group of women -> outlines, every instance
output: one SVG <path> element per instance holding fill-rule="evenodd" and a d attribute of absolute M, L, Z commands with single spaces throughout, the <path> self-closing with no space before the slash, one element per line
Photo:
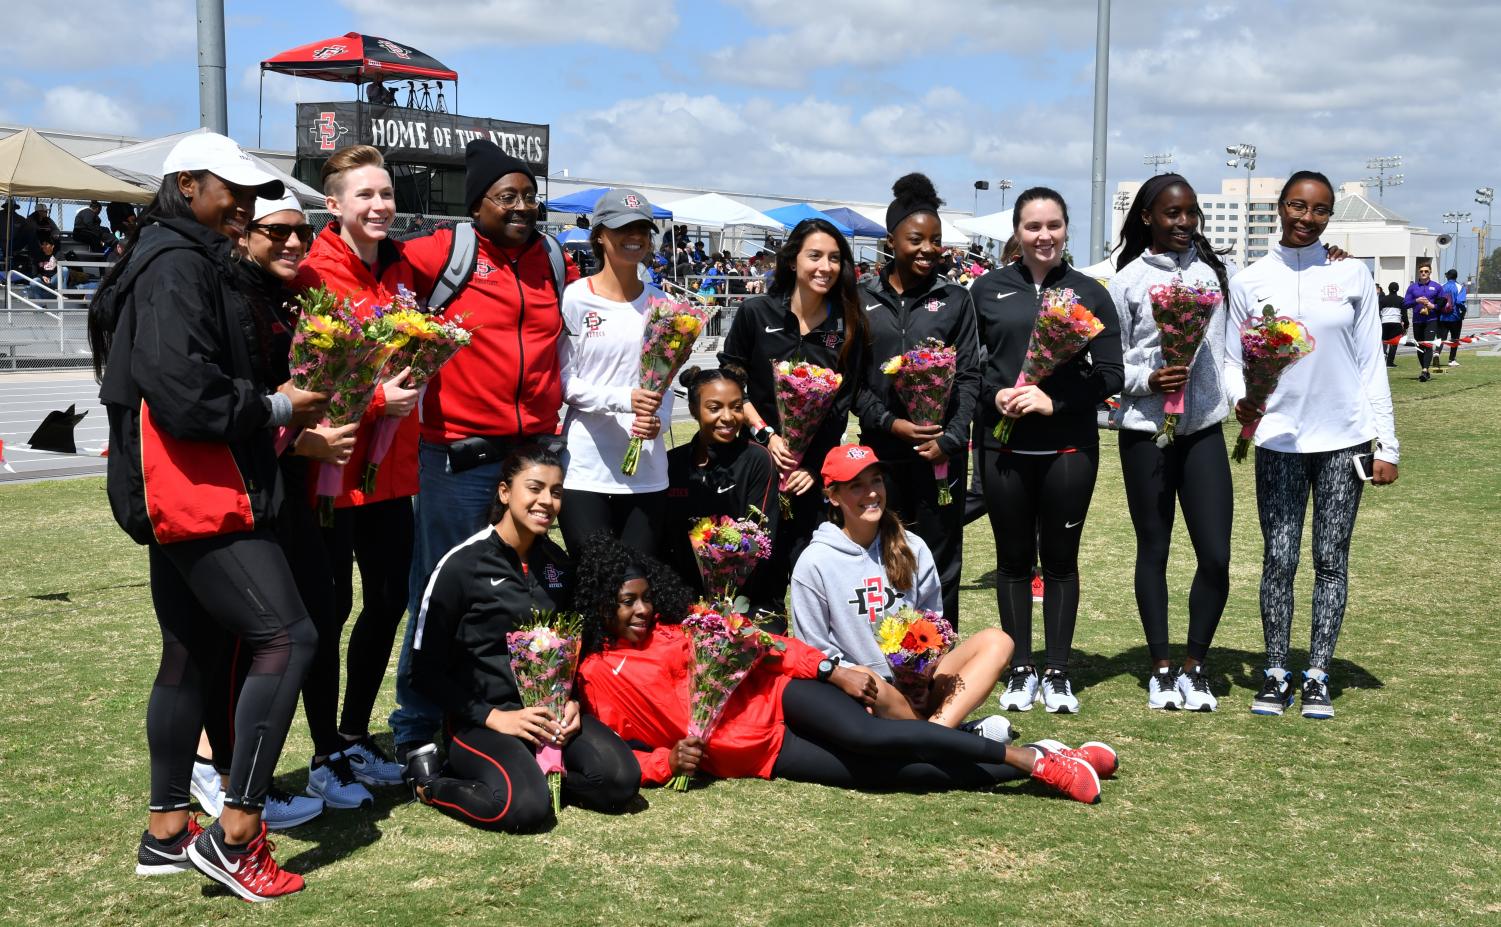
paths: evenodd
<path fill-rule="evenodd" d="M 695 435 L 669 451 L 663 434 L 674 393 L 638 385 L 645 314 L 662 294 L 638 274 L 656 231 L 645 196 L 615 189 L 601 197 L 590 236 L 599 271 L 580 280 L 571 265 L 529 290 L 520 283 L 537 236 L 535 179 L 482 142 L 471 144 L 466 190 L 480 239 L 477 268 L 456 286 L 479 300 L 496 264 L 508 263 L 521 301 L 511 336 L 523 351 L 554 338 L 555 357 L 526 356 L 500 410 L 524 424 L 529 403 L 563 400 L 562 442 L 516 438 L 464 479 L 465 508 L 490 499 L 490 519 L 442 554 L 420 504 L 432 480 L 453 493 L 462 469 L 452 418 L 430 426 L 454 396 L 483 395 L 482 366 L 442 372 L 420 392 L 407 370 L 390 372 L 360 423 L 323 426 L 328 397 L 297 389 L 287 368 L 292 294 L 322 284 L 367 315 L 405 286 L 424 298 L 439 274 L 387 235 L 395 198 L 378 150 L 358 145 L 334 153 L 322 177 L 333 222 L 316 237 L 300 207 L 221 135 L 183 141 L 165 164 L 163 185 L 90 309 L 90 335 L 111 421 L 110 499 L 118 521 L 148 552 L 163 653 L 147 711 L 153 798 L 137 861 L 142 875 L 196 868 L 253 902 L 300 890 L 302 879 L 277 867 L 265 833 L 329 808 L 368 805 L 368 786 L 410 782 L 418 799 L 473 825 L 521 832 L 547 825 L 553 810 L 533 749 L 560 747 L 567 803 L 614 812 L 676 775 L 776 777 L 858 788 L 986 788 L 1025 776 L 1078 801 L 1094 802 L 1117 760 L 1106 744 L 1014 743 L 1003 715 L 966 721 L 996 690 L 1003 709 L 1078 712 L 1068 664 L 1079 601 L 1078 552 L 1100 461 L 1096 406 L 1120 391 L 1122 468 L 1137 538 L 1136 593 L 1153 663 L 1147 681 L 1150 707 L 1214 710 L 1204 665 L 1227 596 L 1231 495 L 1222 419 L 1260 420 L 1255 480 L 1266 549 L 1261 595 L 1269 667 L 1252 711 L 1280 714 L 1294 699 L 1286 649 L 1304 504 L 1311 490 L 1316 510 L 1313 645 L 1302 685 L 1303 714 L 1329 717 L 1328 671 L 1344 608 L 1345 564 L 1361 482 L 1350 459 L 1375 443 L 1374 482 L 1395 480 L 1397 445 L 1378 342 L 1375 289 L 1357 262 L 1331 262 L 1318 242 L 1334 193 L 1321 174 L 1295 174 L 1280 197 L 1284 239 L 1271 256 L 1234 276 L 1204 240 L 1194 190 L 1175 174 L 1145 184 L 1128 216 L 1118 274 L 1109 290 L 1067 264 L 1068 206 L 1049 188 L 1025 190 L 1013 211 L 1018 258 L 964 288 L 940 276 L 942 200 L 922 174 L 899 179 L 887 217 L 891 261 L 857 285 L 849 242 L 823 219 L 800 222 L 778 254 L 770 288 L 737 311 L 715 367 L 682 374 Z M 762 511 L 775 543 L 743 592 L 773 631 L 790 593 L 792 634 L 747 677 L 709 741 L 687 735 L 692 646 L 679 625 L 700 588 L 686 534 L 693 518 Z M 966 485 L 972 433 L 995 544 L 999 629 L 976 627 L 940 661 L 922 692 L 899 688 L 874 635 L 882 618 L 906 605 L 938 612 L 958 629 L 964 505 L 940 503 L 935 464 L 953 487 Z M 575 699 L 559 716 L 521 703 L 504 640 L 536 610 L 575 610 L 587 624 Z M 1320 349 L 1287 373 L 1263 409 L 1246 399 L 1235 327 L 1266 302 L 1306 322 Z M 1148 290 L 1174 277 L 1229 293 L 1189 367 L 1163 366 Z M 1068 287 L 1105 330 L 1040 385 L 1018 378 L 1044 291 Z M 771 367 L 780 359 L 822 364 L 845 374 L 832 413 L 799 455 L 781 433 Z M 958 373 L 941 423 L 915 423 L 879 364 L 931 338 L 956 348 Z M 398 701 L 442 719 L 435 737 L 398 738 L 403 768 L 370 739 L 370 715 L 410 594 L 412 605 L 398 673 Z M 1176 505 L 1182 506 L 1197 559 L 1185 661 L 1175 669 L 1168 650 L 1166 560 Z M 300 691 L 314 745 L 307 797 L 276 794 L 270 783 Z M 344 467 L 332 526 L 318 524 L 311 467 Z M 370 492 L 362 481 L 377 421 L 396 418 L 396 439 Z M 1164 393 L 1188 386 L 1188 406 L 1173 444 L 1155 443 Z M 340 645 L 359 564 L 363 606 L 347 647 L 343 712 L 339 712 Z M 1033 656 L 1031 578 L 1041 563 L 1045 659 Z M 631 437 L 644 447 L 635 474 L 622 474 L 619 462 Z M 190 794 L 218 815 L 206 829 L 190 813 Z M 1002 418 L 1014 422 L 1008 442 L 991 437 Z M 791 497 L 790 516 L 778 517 L 777 493 Z M 858 420 L 859 443 L 844 439 L 851 414 Z M 419 474 L 416 405 L 424 406 Z M 567 551 L 547 539 L 556 524 Z"/>

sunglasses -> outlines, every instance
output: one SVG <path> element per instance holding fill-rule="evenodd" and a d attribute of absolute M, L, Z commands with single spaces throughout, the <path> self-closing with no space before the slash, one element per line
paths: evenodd
<path fill-rule="evenodd" d="M 305 223 L 300 224 L 266 223 L 253 222 L 248 226 L 252 230 L 258 230 L 274 241 L 286 241 L 295 231 L 300 241 L 306 243 L 310 242 L 313 234 L 313 228 L 311 224 Z"/>

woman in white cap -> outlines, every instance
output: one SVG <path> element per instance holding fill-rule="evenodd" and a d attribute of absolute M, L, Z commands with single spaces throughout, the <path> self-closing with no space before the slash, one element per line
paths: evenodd
<path fill-rule="evenodd" d="M 667 459 L 660 433 L 663 421 L 670 419 L 673 394 L 638 387 L 645 321 L 651 302 L 665 298 L 663 291 L 640 280 L 636 268 L 651 255 L 654 226 L 651 204 L 638 191 L 612 188 L 599 199 L 592 215 L 590 241 L 599 271 L 566 287 L 562 302 L 564 333 L 558 350 L 566 413 L 564 427 L 568 456 L 561 526 L 567 549 L 578 552 L 591 534 L 603 530 L 638 550 L 656 551 L 666 505 Z M 623 475 L 620 465 L 633 435 L 645 440 L 635 474 Z"/>
<path fill-rule="evenodd" d="M 273 320 L 263 317 L 232 287 L 231 245 L 245 232 L 257 196 L 279 197 L 283 185 L 224 136 L 204 132 L 182 140 L 164 160 L 162 187 L 144 212 L 89 308 L 89 337 L 110 425 L 109 494 L 116 520 L 132 539 L 148 547 L 152 597 L 164 644 L 146 714 L 151 771 L 150 818 L 138 850 L 138 874 L 153 875 L 196 867 L 246 900 L 265 900 L 302 889 L 303 878 L 277 868 L 260 814 L 317 635 L 271 526 L 280 486 L 274 443 L 277 428 L 316 424 L 325 412 L 327 396 L 302 391 L 280 378 L 268 348 Z M 207 689 L 224 685 L 222 655 L 232 636 L 249 652 L 250 668 L 235 708 L 235 742 L 224 812 L 207 830 L 189 818 L 189 786 Z"/>

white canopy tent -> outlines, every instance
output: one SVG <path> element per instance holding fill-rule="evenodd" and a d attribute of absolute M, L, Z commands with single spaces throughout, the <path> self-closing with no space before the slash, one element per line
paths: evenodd
<path fill-rule="evenodd" d="M 188 132 L 178 133 L 91 155 L 83 160 L 99 168 L 113 168 L 121 176 L 154 190 L 161 184 L 162 167 L 167 155 L 178 142 L 188 135 L 209 131 L 205 128 L 198 128 Z M 299 181 L 267 161 L 249 154 L 257 166 L 279 178 L 304 206 L 322 208 L 325 204 L 325 198 L 319 191 Z"/>
<path fill-rule="evenodd" d="M 786 227 L 780 222 L 750 207 L 717 193 L 709 193 L 673 202 L 658 204 L 672 212 L 674 223 L 708 229 L 721 229 L 739 226 L 748 226 L 782 232 Z"/>
<path fill-rule="evenodd" d="M 960 246 L 969 244 L 971 236 L 957 227 L 954 220 L 947 216 L 940 214 L 940 218 L 942 226 L 942 241 L 944 245 Z M 886 219 L 886 207 L 880 206 L 854 206 L 852 210 L 884 226 Z"/>
<path fill-rule="evenodd" d="M 1013 234 L 1012 219 L 1012 212 L 1008 210 L 980 216 L 956 219 L 953 224 L 959 230 L 972 236 L 987 238 L 1004 243 Z"/>

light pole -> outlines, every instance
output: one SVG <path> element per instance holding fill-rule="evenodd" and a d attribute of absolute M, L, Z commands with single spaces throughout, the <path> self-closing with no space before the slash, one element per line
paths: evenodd
<path fill-rule="evenodd" d="M 1495 191 L 1493 187 L 1476 188 L 1475 203 L 1487 206 L 1487 218 L 1480 236 L 1481 240 L 1477 262 L 1476 281 L 1478 286 L 1480 276 L 1483 271 L 1484 263 L 1487 256 L 1486 251 L 1486 244 L 1489 238 L 1489 231 L 1491 223 L 1491 209 L 1494 198 Z"/>
<path fill-rule="evenodd" d="M 1373 186 L 1378 188 L 1378 199 L 1384 199 L 1382 193 L 1386 187 L 1395 187 L 1403 184 L 1406 176 L 1402 174 L 1395 174 L 1390 176 L 1381 175 L 1365 178 L 1359 181 L 1367 189 Z"/>
<path fill-rule="evenodd" d="M 1171 152 L 1155 154 L 1149 154 L 1144 157 L 1143 162 L 1144 165 L 1152 168 L 1154 177 L 1159 172 L 1159 168 L 1173 163 L 1175 159 Z"/>
<path fill-rule="evenodd" d="M 1376 170 L 1378 175 L 1374 184 L 1378 189 L 1378 199 L 1384 199 L 1384 191 L 1386 187 L 1400 185 L 1404 179 L 1403 175 L 1397 175 L 1391 178 L 1385 176 L 1386 170 L 1402 167 L 1403 158 L 1399 155 L 1370 158 L 1366 163 L 1367 170 Z M 1372 185 L 1369 180 L 1363 182 L 1368 186 Z"/>
<path fill-rule="evenodd" d="M 1455 227 L 1453 245 L 1454 251 L 1451 257 L 1451 265 L 1457 265 L 1457 257 L 1459 250 L 1459 224 L 1470 220 L 1471 216 L 1470 212 L 1449 212 L 1442 215 L 1441 219 L 1446 224 L 1452 223 Z"/>
<path fill-rule="evenodd" d="M 1001 192 L 1001 198 L 1000 211 L 1004 212 L 1005 208 L 1006 191 L 1013 188 L 1013 182 L 1009 179 L 1000 179 L 995 182 L 995 187 Z"/>
<path fill-rule="evenodd" d="M 1242 216 L 1243 226 L 1243 249 L 1241 255 L 1241 266 L 1246 266 L 1249 262 L 1251 177 L 1256 165 L 1257 149 L 1255 145 L 1242 143 L 1226 147 L 1226 152 L 1233 157 L 1225 163 L 1232 168 L 1245 167 L 1247 175 L 1245 210 Z"/>
<path fill-rule="evenodd" d="M 1094 76 L 1093 144 L 1091 190 L 1091 232 L 1090 263 L 1097 263 L 1104 259 L 1104 228 L 1107 218 L 1106 173 L 1107 161 L 1107 134 L 1110 0 L 1097 0 L 1096 46 Z"/>

